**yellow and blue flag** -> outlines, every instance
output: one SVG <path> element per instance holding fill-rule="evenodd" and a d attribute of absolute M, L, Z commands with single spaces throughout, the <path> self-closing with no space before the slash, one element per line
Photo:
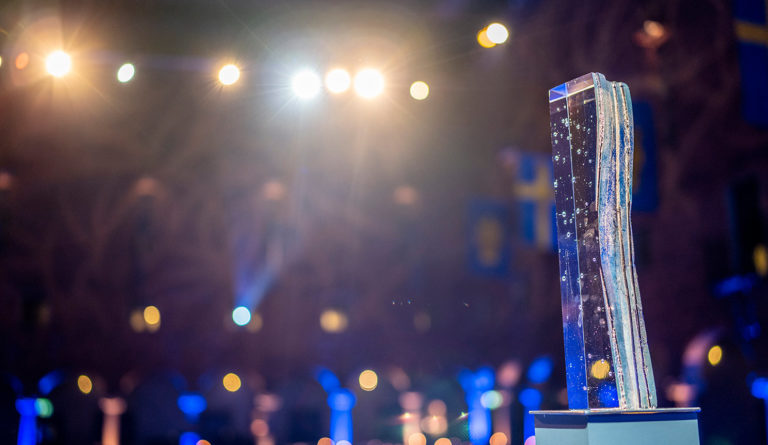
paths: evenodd
<path fill-rule="evenodd" d="M 632 205 L 632 211 L 648 212 L 653 211 L 658 207 L 658 189 L 655 128 L 651 106 L 648 102 L 636 101 L 633 105 L 633 111 L 635 132 L 634 147 L 633 172 Z"/>
<path fill-rule="evenodd" d="M 469 207 L 469 230 L 468 235 L 469 239 L 468 260 L 470 268 L 473 272 L 483 275 L 489 275 L 502 276 L 508 274 L 511 254 L 509 223 L 509 207 L 505 202 L 496 200 L 479 198 L 471 201 Z"/>
<path fill-rule="evenodd" d="M 514 186 L 514 195 L 516 199 L 517 227 L 523 241 L 528 244 L 544 250 L 556 251 L 557 247 L 557 242 L 552 161 L 549 156 L 521 152 L 517 151 L 515 155 L 516 172 Z"/>
<path fill-rule="evenodd" d="M 760 126 L 768 126 L 768 0 L 736 0 L 734 4 L 735 31 L 738 41 L 742 90 L 742 105 L 744 116 L 747 121 Z"/>

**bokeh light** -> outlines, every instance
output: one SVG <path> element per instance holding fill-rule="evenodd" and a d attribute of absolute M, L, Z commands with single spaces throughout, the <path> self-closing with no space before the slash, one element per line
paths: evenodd
<path fill-rule="evenodd" d="M 3 58 L 0 56 L 0 67 L 2 67 Z"/>
<path fill-rule="evenodd" d="M 417 100 L 425 100 L 429 95 L 429 88 L 428 84 L 422 81 L 416 81 L 411 85 L 410 89 L 410 93 L 411 97 Z"/>
<path fill-rule="evenodd" d="M 198 445 L 211 445 L 211 444 L 208 440 L 202 439 L 201 440 L 197 440 L 199 441 L 195 444 Z"/>
<path fill-rule="evenodd" d="M 320 317 L 320 326 L 325 332 L 332 333 L 339 333 L 346 330 L 348 322 L 346 314 L 340 311 L 333 309 L 328 309 L 323 311 Z"/>
<path fill-rule="evenodd" d="M 218 77 L 220 83 L 226 86 L 231 85 L 235 83 L 239 80 L 240 76 L 240 69 L 236 65 L 232 64 L 226 64 L 219 70 Z"/>
<path fill-rule="evenodd" d="M 180 435 L 179 440 L 179 445 L 196 445 L 201 440 L 200 436 L 196 433 L 192 432 L 185 432 Z"/>
<path fill-rule="evenodd" d="M 294 94 L 301 99 L 309 99 L 313 98 L 319 94 L 321 87 L 321 81 L 318 75 L 314 72 L 310 70 L 303 70 L 294 75 L 291 81 L 291 84 Z"/>
<path fill-rule="evenodd" d="M 509 32 L 507 28 L 503 25 L 499 23 L 491 23 L 486 29 L 486 33 L 488 40 L 497 45 L 506 42 L 509 36 Z"/>
<path fill-rule="evenodd" d="M 79 390 L 84 394 L 90 394 L 93 388 L 93 384 L 91 379 L 86 375 L 80 375 L 77 380 L 77 385 Z"/>
<path fill-rule="evenodd" d="M 333 69 L 326 74 L 325 81 L 326 88 L 332 93 L 337 94 L 345 92 L 351 87 L 351 77 L 348 71 L 343 69 Z"/>
<path fill-rule="evenodd" d="M 28 66 L 29 62 L 29 57 L 28 53 L 24 52 L 20 52 L 17 56 L 15 60 L 15 66 L 18 70 L 22 70 L 26 68 Z"/>
<path fill-rule="evenodd" d="M 235 392 L 239 390 L 242 384 L 240 377 L 234 373 L 228 373 L 223 377 L 222 382 L 225 389 L 230 392 Z"/>
<path fill-rule="evenodd" d="M 489 441 L 489 445 L 507 445 L 508 441 L 508 439 L 505 433 L 501 432 L 496 432 L 491 436 Z"/>
<path fill-rule="evenodd" d="M 233 310 L 232 314 L 232 318 L 235 324 L 239 326 L 244 326 L 248 324 L 251 320 L 251 312 L 247 307 L 243 306 L 238 306 Z"/>
<path fill-rule="evenodd" d="M 596 361 L 592 364 L 590 369 L 590 373 L 594 378 L 599 379 L 604 379 L 609 376 L 610 368 L 610 363 L 603 359 L 601 359 Z"/>
<path fill-rule="evenodd" d="M 378 375 L 372 370 L 368 369 L 361 372 L 359 376 L 359 384 L 361 388 L 365 391 L 373 391 L 377 387 L 378 383 Z"/>
<path fill-rule="evenodd" d="M 135 68 L 133 64 L 129 63 L 125 63 L 118 69 L 117 74 L 117 80 L 122 83 L 126 83 L 133 79 L 135 72 Z"/>
<path fill-rule="evenodd" d="M 723 352 L 721 346 L 717 345 L 713 345 L 709 350 L 707 354 L 707 358 L 710 365 L 714 366 L 718 365 L 721 361 L 723 356 Z"/>
<path fill-rule="evenodd" d="M 452 443 L 450 439 L 443 437 L 438 439 L 437 439 L 434 444 L 435 445 L 452 445 Z"/>
<path fill-rule="evenodd" d="M 48 55 L 45 62 L 46 70 L 49 74 L 55 77 L 62 77 L 68 74 L 72 67 L 71 57 L 66 53 L 60 50 L 57 50 Z"/>
<path fill-rule="evenodd" d="M 250 322 L 246 326 L 247 330 L 254 333 L 260 331 L 263 326 L 263 320 L 260 314 L 256 312 L 251 313 L 251 318 Z"/>
<path fill-rule="evenodd" d="M 424 434 L 420 433 L 413 433 L 415 434 L 411 434 L 408 438 L 408 444 L 406 445 L 426 445 L 427 441 L 426 437 Z"/>
<path fill-rule="evenodd" d="M 489 38 L 487 34 L 487 28 L 484 28 L 477 33 L 477 41 L 480 46 L 484 48 L 492 48 L 497 45 L 496 44 L 492 42 Z"/>
<path fill-rule="evenodd" d="M 150 305 L 146 307 L 143 311 L 143 317 L 144 321 L 148 327 L 158 326 L 161 321 L 161 315 L 159 309 L 155 306 Z"/>
<path fill-rule="evenodd" d="M 665 36 L 666 31 L 664 26 L 660 23 L 656 21 L 652 20 L 646 20 L 643 24 L 643 29 L 646 34 L 650 37 L 656 39 L 660 39 Z"/>
<path fill-rule="evenodd" d="M 354 81 L 354 87 L 357 94 L 361 97 L 367 99 L 371 99 L 377 97 L 383 92 L 384 86 L 384 79 L 382 74 L 378 70 L 370 68 L 362 70 L 356 74 Z"/>
<path fill-rule="evenodd" d="M 436 416 L 445 416 L 447 409 L 446 404 L 441 400 L 438 399 L 430 401 L 427 407 L 427 411 L 429 415 Z"/>
<path fill-rule="evenodd" d="M 323 437 L 318 440 L 317 445 L 333 445 L 333 444 L 332 440 L 328 437 Z"/>
<path fill-rule="evenodd" d="M 252 434 L 257 437 L 265 437 L 269 435 L 269 425 L 265 420 L 261 419 L 255 419 L 251 422 L 250 429 Z"/>
<path fill-rule="evenodd" d="M 500 392 L 493 390 L 487 391 L 481 395 L 481 405 L 485 408 L 492 410 L 496 409 L 502 405 L 503 401 L 503 397 Z"/>
<path fill-rule="evenodd" d="M 53 406 L 50 400 L 46 398 L 37 398 L 35 401 L 35 407 L 37 415 L 42 418 L 49 418 L 53 413 Z"/>

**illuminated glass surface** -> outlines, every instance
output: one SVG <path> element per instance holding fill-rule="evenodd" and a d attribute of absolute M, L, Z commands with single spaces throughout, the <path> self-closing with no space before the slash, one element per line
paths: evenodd
<path fill-rule="evenodd" d="M 656 406 L 656 393 L 637 283 L 630 218 L 633 146 L 633 123 L 631 103 L 628 87 L 621 83 L 607 81 L 601 73 L 591 73 L 550 89 L 550 106 L 561 289 L 569 406 L 572 410 L 617 407 L 625 409 L 652 408 Z"/>

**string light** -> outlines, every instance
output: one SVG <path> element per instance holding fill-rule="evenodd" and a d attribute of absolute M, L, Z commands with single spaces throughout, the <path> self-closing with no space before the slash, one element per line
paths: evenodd
<path fill-rule="evenodd" d="M 62 77 L 66 75 L 70 72 L 72 66 L 71 57 L 66 53 L 60 50 L 57 50 L 47 56 L 45 66 L 48 73 L 55 77 Z"/>
<path fill-rule="evenodd" d="M 219 82 L 223 85 L 227 86 L 232 85 L 238 81 L 240 77 L 240 69 L 236 65 L 232 64 L 225 64 L 219 71 L 218 76 Z"/>
<path fill-rule="evenodd" d="M 384 86 L 384 79 L 382 74 L 377 70 L 370 68 L 362 70 L 356 74 L 354 81 L 354 87 L 357 94 L 361 97 L 367 99 L 371 99 L 377 97 L 383 92 Z"/>
<path fill-rule="evenodd" d="M 135 72 L 135 68 L 133 64 L 129 63 L 126 63 L 121 66 L 117 72 L 117 78 L 119 82 L 124 83 L 128 82 L 134 78 Z"/>
<path fill-rule="evenodd" d="M 311 99 L 319 94 L 321 87 L 321 81 L 319 77 L 315 72 L 308 70 L 303 70 L 294 75 L 292 79 L 291 84 L 294 94 L 301 99 Z"/>

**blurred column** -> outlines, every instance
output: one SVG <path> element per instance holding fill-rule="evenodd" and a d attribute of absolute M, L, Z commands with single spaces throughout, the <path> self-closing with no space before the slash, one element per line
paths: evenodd
<path fill-rule="evenodd" d="M 16 408 L 20 415 L 20 421 L 19 425 L 17 445 L 35 445 L 37 441 L 37 415 L 36 398 L 20 398 L 16 400 Z"/>
<path fill-rule="evenodd" d="M 412 435 L 421 433 L 420 423 L 421 419 L 421 408 L 423 403 L 423 399 L 422 395 L 416 392 L 404 392 L 399 397 L 399 403 L 404 412 L 402 416 L 403 426 L 403 443 L 407 445 L 409 443 L 409 439 Z"/>
<path fill-rule="evenodd" d="M 110 398 L 104 397 L 99 400 L 99 406 L 104 415 L 104 419 L 102 435 L 102 445 L 119 445 L 120 441 L 120 416 L 126 411 L 126 404 L 124 399 L 120 397 L 116 397 Z"/>

